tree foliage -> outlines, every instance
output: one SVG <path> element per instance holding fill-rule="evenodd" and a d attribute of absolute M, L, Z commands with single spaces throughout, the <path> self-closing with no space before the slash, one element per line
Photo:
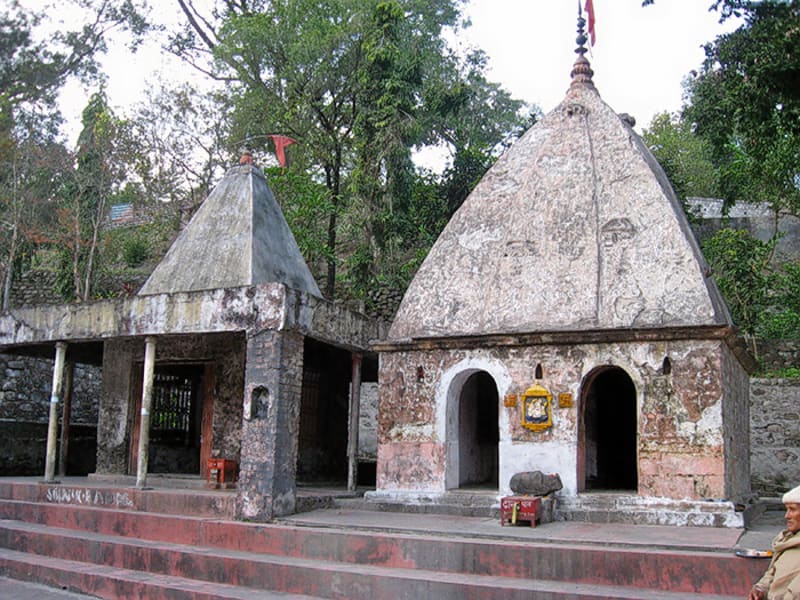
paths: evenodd
<path fill-rule="evenodd" d="M 711 238 L 703 242 L 703 251 L 714 272 L 717 283 L 726 300 L 734 321 L 750 339 L 754 353 L 757 357 L 755 340 L 760 318 L 769 305 L 770 287 L 770 260 L 774 249 L 775 241 L 763 242 L 753 237 L 745 230 L 722 229 Z"/>
<path fill-rule="evenodd" d="M 643 138 L 666 173 L 679 199 L 683 202 L 690 197 L 704 197 L 713 198 L 718 197 L 719 191 L 718 171 L 714 168 L 710 146 L 706 140 L 694 134 L 691 124 L 677 116 L 665 112 L 655 115 L 648 128 L 643 131 Z"/>
<path fill-rule="evenodd" d="M 3 306 L 7 308 L 14 275 L 20 264 L 20 257 L 30 253 L 29 249 L 53 215 L 51 201 L 72 167 L 69 153 L 57 138 L 61 118 L 54 103 L 61 88 L 70 77 L 78 77 L 87 82 L 100 78 L 97 59 L 106 49 L 106 38 L 112 30 L 127 30 L 132 34 L 131 42 L 134 46 L 149 27 L 139 12 L 140 7 L 131 0 L 112 2 L 108 0 L 76 0 L 62 7 L 84 11 L 88 18 L 78 30 L 58 29 L 43 37 L 40 30 L 47 12 L 26 9 L 15 0 L 0 11 L 0 226 L 4 232 L 0 239 L 0 269 L 3 281 L 2 292 Z"/>
<path fill-rule="evenodd" d="M 56 30 L 48 33 L 47 39 L 39 39 L 35 34 L 36 28 L 41 25 L 45 15 L 44 11 L 32 11 L 23 9 L 17 0 L 13 1 L 0 15 L 0 96 L 10 105 L 45 103 L 52 108 L 57 94 L 68 78 L 75 76 L 93 82 L 99 75 L 97 57 L 107 50 L 107 37 L 112 30 L 126 30 L 132 33 L 132 46 L 136 46 L 149 28 L 141 13 L 141 7 L 132 0 L 113 2 L 109 0 L 78 0 L 68 3 L 69 8 L 85 11 L 89 19 L 77 30 Z"/>
<path fill-rule="evenodd" d="M 800 56 L 800 7 L 795 3 L 767 1 L 758 3 L 725 3 L 743 12 L 746 21 L 738 30 L 721 36 L 706 46 L 706 59 L 700 72 L 688 82 L 689 103 L 684 112 L 684 118 L 693 124 L 697 134 L 709 141 L 713 150 L 713 159 L 719 170 L 723 196 L 730 202 L 742 199 L 769 202 L 778 211 L 800 214 Z"/>
<path fill-rule="evenodd" d="M 126 142 L 130 140 L 126 122 L 117 118 L 110 109 L 105 93 L 101 90 L 91 96 L 82 116 L 83 128 L 78 139 L 78 149 L 74 157 L 74 167 L 62 180 L 53 203 L 56 218 L 52 220 L 43 241 L 54 245 L 62 255 L 62 294 L 69 299 L 87 300 L 92 297 L 98 254 L 103 232 L 107 225 L 108 209 L 115 195 L 122 189 L 127 178 L 125 154 Z"/>
<path fill-rule="evenodd" d="M 473 59 L 465 61 L 450 51 L 443 34 L 460 26 L 460 0 L 259 0 L 225 3 L 209 14 L 203 14 L 191 0 L 178 0 L 186 16 L 186 27 L 173 37 L 171 49 L 215 78 L 231 80 L 231 142 L 249 142 L 255 152 L 265 151 L 269 133 L 287 134 L 300 142 L 291 147 L 291 169 L 309 172 L 327 191 L 325 230 L 325 295 L 334 297 L 338 281 L 353 297 L 365 298 L 371 285 L 415 256 L 420 237 L 409 227 L 407 215 L 418 185 L 426 186 L 412 164 L 413 151 L 427 145 L 443 144 L 452 150 L 490 153 L 520 122 L 520 104 L 482 77 L 484 65 Z M 468 131 L 476 135 L 471 146 L 463 143 Z"/>

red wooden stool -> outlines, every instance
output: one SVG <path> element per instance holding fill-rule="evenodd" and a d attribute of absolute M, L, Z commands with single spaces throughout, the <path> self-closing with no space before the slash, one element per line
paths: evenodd
<path fill-rule="evenodd" d="M 208 475 L 208 485 L 215 487 L 227 487 L 235 483 L 237 479 L 237 462 L 232 460 L 220 458 L 210 458 L 207 463 Z"/>
<path fill-rule="evenodd" d="M 515 525 L 519 521 L 530 521 L 530 527 L 535 527 L 536 521 L 541 515 L 541 497 L 535 496 L 511 496 L 501 498 L 501 525 L 505 526 L 507 521 Z"/>

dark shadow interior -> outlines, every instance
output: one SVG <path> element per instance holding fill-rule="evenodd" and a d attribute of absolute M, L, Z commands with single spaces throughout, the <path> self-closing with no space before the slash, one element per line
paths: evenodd
<path fill-rule="evenodd" d="M 477 372 L 469 377 L 462 388 L 459 406 L 459 487 L 490 487 L 497 488 L 499 460 L 498 448 L 499 438 L 498 409 L 498 394 L 496 385 L 492 377 L 487 372 Z"/>
<path fill-rule="evenodd" d="M 349 393 L 352 367 L 351 352 L 306 337 L 304 352 L 304 366 L 300 413 L 299 441 L 297 467 L 297 482 L 301 485 L 347 485 L 347 456 Z"/>
<path fill-rule="evenodd" d="M 157 365 L 155 369 L 150 420 L 150 436 L 148 458 L 148 471 L 152 473 L 171 473 L 196 475 L 200 473 L 200 435 L 203 400 L 202 396 L 204 367 L 200 365 Z"/>
<path fill-rule="evenodd" d="M 636 392 L 632 381 L 625 371 L 619 368 L 608 368 L 598 373 L 593 379 L 585 396 L 583 415 L 585 463 L 585 490 L 605 490 L 636 491 L 638 486 L 637 465 L 637 415 Z"/>

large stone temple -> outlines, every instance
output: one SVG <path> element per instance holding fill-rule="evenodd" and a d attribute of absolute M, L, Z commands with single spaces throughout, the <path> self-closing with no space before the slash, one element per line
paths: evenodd
<path fill-rule="evenodd" d="M 732 322 L 668 179 L 625 115 L 619 116 L 597 93 L 582 34 L 565 100 L 515 142 L 486 174 L 446 226 L 409 287 L 380 351 L 377 487 L 371 499 L 413 503 L 436 501 L 456 491 L 487 489 L 501 496 L 511 494 L 510 481 L 515 474 L 536 471 L 559 474 L 564 488 L 557 494 L 556 513 L 563 518 L 596 508 L 600 519 L 633 522 L 741 526 L 741 510 L 749 495 L 748 376 Z"/>

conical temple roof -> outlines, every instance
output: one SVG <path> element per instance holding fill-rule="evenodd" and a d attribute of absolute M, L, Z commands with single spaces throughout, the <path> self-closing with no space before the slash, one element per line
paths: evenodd
<path fill-rule="evenodd" d="M 413 338 L 606 329 L 680 327 L 730 324 L 730 316 L 712 280 L 681 207 L 662 169 L 634 130 L 601 99 L 592 82 L 590 65 L 581 54 L 573 72 L 573 82 L 563 102 L 522 136 L 485 175 L 442 232 L 409 287 L 388 335 L 390 341 Z"/>
<path fill-rule="evenodd" d="M 319 289 L 301 254 L 296 242 L 261 170 L 246 162 L 230 169 L 197 211 L 190 222 L 180 234 L 139 292 L 141 295 L 238 287 L 273 282 L 282 283 L 294 289 L 321 296 Z"/>

